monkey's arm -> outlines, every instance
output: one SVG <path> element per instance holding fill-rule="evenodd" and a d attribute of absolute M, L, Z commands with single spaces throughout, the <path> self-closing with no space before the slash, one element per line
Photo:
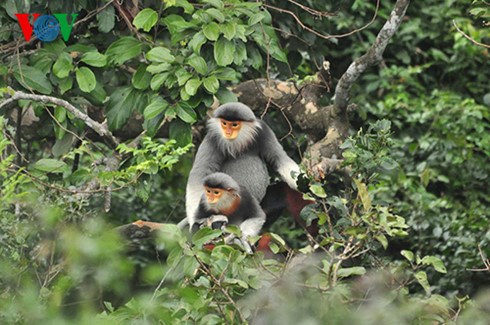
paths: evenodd
<path fill-rule="evenodd" d="M 193 165 L 189 175 L 186 190 L 186 210 L 187 222 L 190 228 L 192 228 L 201 198 L 203 191 L 203 179 L 210 174 L 219 170 L 223 160 L 223 157 L 213 144 L 210 136 L 206 136 L 197 151 Z"/>
<path fill-rule="evenodd" d="M 206 203 L 203 202 L 206 200 L 204 194 L 201 194 L 201 199 L 199 200 L 199 204 L 194 214 L 193 223 L 189 225 L 191 233 L 193 233 L 203 226 L 208 226 L 208 221 L 213 215 L 213 213 L 206 208 Z"/>
<path fill-rule="evenodd" d="M 247 237 L 254 236 L 258 235 L 264 224 L 266 220 L 266 215 L 257 200 L 251 194 L 244 189 L 241 192 L 241 196 L 242 196 L 240 205 L 238 209 L 239 218 L 243 220 L 239 225 L 240 229 L 242 233 L 242 239 L 246 239 Z"/>
<path fill-rule="evenodd" d="M 279 142 L 273 132 L 267 124 L 261 121 L 262 130 L 260 135 L 262 138 L 260 149 L 260 154 L 267 163 L 276 171 L 277 171 L 283 181 L 287 183 L 290 188 L 297 190 L 296 180 L 298 175 L 300 174 L 300 169 L 297 163 L 288 156 Z"/>
<path fill-rule="evenodd" d="M 260 211 L 259 215 L 253 218 L 251 218 L 247 219 L 240 224 L 240 229 L 242 233 L 242 238 L 245 238 L 258 235 L 264 224 L 266 219 L 266 216 L 264 212 L 260 209 Z"/>

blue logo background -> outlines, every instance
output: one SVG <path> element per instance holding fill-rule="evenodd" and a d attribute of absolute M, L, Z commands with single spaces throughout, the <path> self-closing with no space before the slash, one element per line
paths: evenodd
<path fill-rule="evenodd" d="M 60 30 L 59 22 L 54 16 L 48 15 L 43 15 L 36 19 L 34 26 L 34 31 L 36 35 L 41 41 L 46 42 L 50 42 L 55 40 L 59 34 Z"/>

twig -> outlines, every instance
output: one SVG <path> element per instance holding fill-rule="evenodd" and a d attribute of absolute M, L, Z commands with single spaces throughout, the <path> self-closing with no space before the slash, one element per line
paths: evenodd
<path fill-rule="evenodd" d="M 131 15 L 126 9 L 122 7 L 122 0 L 114 0 L 114 5 L 117 10 L 122 17 L 126 25 L 139 40 L 143 40 L 144 39 L 133 24 L 132 23 L 132 19 Z"/>
<path fill-rule="evenodd" d="M 310 14 L 314 16 L 321 17 L 331 17 L 336 15 L 334 13 L 326 12 L 319 11 L 311 8 L 307 6 L 301 4 L 293 0 L 286 0 L 289 2 L 299 7 Z"/>
<path fill-rule="evenodd" d="M 157 286 L 154 291 L 152 296 L 150 300 L 150 302 L 153 302 L 155 300 L 158 290 L 160 290 L 169 274 L 173 271 L 176 266 L 179 265 L 179 264 L 182 259 L 184 255 L 181 255 L 176 263 L 169 268 Z"/>
<path fill-rule="evenodd" d="M 470 36 L 468 35 L 459 28 L 456 23 L 454 19 L 453 22 L 453 24 L 454 26 L 460 34 L 461 34 L 467 39 L 473 43 L 479 46 L 487 48 L 490 48 L 490 44 L 487 44 L 481 43 L 477 41 Z"/>
<path fill-rule="evenodd" d="M 0 103 L 0 109 L 15 101 L 20 100 L 29 100 L 46 103 L 54 104 L 63 107 L 77 118 L 83 121 L 86 125 L 108 141 L 111 146 L 116 147 L 119 143 L 109 130 L 106 124 L 102 124 L 94 120 L 71 104 L 65 100 L 58 98 L 50 96 L 33 94 L 28 94 L 21 91 L 16 91 L 14 95 L 10 98 Z"/>
<path fill-rule="evenodd" d="M 279 12 L 284 13 L 291 15 L 302 28 L 315 35 L 321 38 L 326 39 L 337 38 L 341 38 L 349 36 L 354 34 L 366 28 L 374 22 L 377 16 L 380 4 L 380 0 L 377 0 L 375 12 L 372 19 L 365 25 L 360 28 L 352 30 L 352 31 L 342 34 L 333 35 L 329 35 L 323 34 L 305 25 L 301 20 L 294 12 L 267 4 L 263 4 L 263 6 Z"/>
<path fill-rule="evenodd" d="M 242 323 L 246 324 L 247 323 L 246 319 L 240 310 L 237 304 L 226 290 L 221 284 L 221 281 L 215 277 L 212 273 L 201 260 L 197 255 L 194 255 L 195 258 L 200 265 L 201 267 L 204 271 L 213 281 L 218 287 L 223 294 L 228 300 L 235 308 Z"/>
<path fill-rule="evenodd" d="M 480 256 L 485 266 L 485 268 L 479 269 L 466 269 L 469 271 L 478 272 L 482 272 L 489 271 L 490 273 L 490 259 L 486 258 L 481 248 L 481 245 L 478 245 L 479 253 Z"/>

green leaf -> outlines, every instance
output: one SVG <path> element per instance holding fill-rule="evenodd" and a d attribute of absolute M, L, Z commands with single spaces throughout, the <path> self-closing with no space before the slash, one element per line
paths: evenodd
<path fill-rule="evenodd" d="M 235 37 L 236 33 L 236 25 L 233 23 L 227 23 L 221 26 L 221 31 L 226 39 L 231 40 Z"/>
<path fill-rule="evenodd" d="M 429 168 L 425 168 L 421 174 L 420 173 L 420 178 L 423 186 L 426 187 L 429 183 L 431 178 L 432 170 Z"/>
<path fill-rule="evenodd" d="M 134 74 L 132 78 L 132 82 L 133 86 L 137 89 L 143 90 L 148 88 L 152 79 L 152 75 L 146 71 L 146 66 L 142 64 L 142 65 L 139 66 L 137 70 Z"/>
<path fill-rule="evenodd" d="M 218 24 L 214 22 L 212 22 L 203 27 L 203 32 L 205 36 L 208 40 L 214 41 L 218 40 L 220 29 Z"/>
<path fill-rule="evenodd" d="M 197 54 L 199 54 L 202 46 L 203 45 L 206 43 L 207 39 L 203 32 L 201 31 L 197 32 L 199 33 L 194 34 L 194 35 L 190 41 L 189 40 L 188 46 L 192 48 L 193 51 Z"/>
<path fill-rule="evenodd" d="M 192 76 L 193 75 L 183 68 L 177 70 L 175 74 L 177 76 L 178 84 L 179 86 L 183 86 Z"/>
<path fill-rule="evenodd" d="M 192 132 L 191 125 L 182 121 L 182 120 L 178 119 L 174 119 L 170 124 L 169 131 L 170 139 L 174 139 L 175 140 L 177 145 L 180 146 L 184 146 L 192 142 Z"/>
<path fill-rule="evenodd" d="M 6 12 L 12 19 L 16 20 L 17 18 L 14 14 L 19 13 L 29 12 L 30 10 L 30 2 L 17 0 L 12 0 L 10 1 L 4 1 L 1 6 L 6 9 L 5 10 Z"/>
<path fill-rule="evenodd" d="M 107 33 L 109 32 L 114 28 L 115 24 L 115 19 L 116 17 L 114 7 L 113 5 L 110 5 L 97 14 L 98 30 L 103 33 Z"/>
<path fill-rule="evenodd" d="M 259 70 L 263 65 L 263 61 L 262 56 L 256 47 L 249 47 L 248 50 L 250 59 L 252 62 L 252 67 L 255 69 Z"/>
<path fill-rule="evenodd" d="M 223 282 L 224 283 L 233 285 L 237 285 L 241 287 L 242 288 L 247 289 L 249 288 L 248 284 L 244 281 L 239 279 L 225 278 Z"/>
<path fill-rule="evenodd" d="M 158 13 L 154 10 L 150 8 L 145 8 L 137 14 L 133 21 L 133 25 L 139 29 L 143 29 L 146 33 L 147 32 L 157 23 L 158 19 Z"/>
<path fill-rule="evenodd" d="M 63 138 L 66 133 L 66 128 L 67 124 L 66 119 L 67 115 L 66 111 L 63 107 L 57 106 L 56 105 L 54 112 L 54 117 L 56 121 L 56 122 L 53 121 L 54 128 L 55 134 L 56 139 L 59 140 Z"/>
<path fill-rule="evenodd" d="M 238 100 L 235 94 L 225 87 L 220 87 L 220 88 L 216 94 L 215 94 L 221 104 L 223 104 L 231 102 L 235 102 Z"/>
<path fill-rule="evenodd" d="M 204 0 L 201 2 L 208 4 L 209 4 L 221 10 L 224 9 L 224 5 L 222 0 Z"/>
<path fill-rule="evenodd" d="M 359 180 L 358 179 L 354 179 L 354 181 L 358 190 L 358 195 L 361 200 L 363 207 L 365 211 L 369 211 L 372 206 L 371 199 L 368 192 L 366 185 Z"/>
<path fill-rule="evenodd" d="M 413 262 L 414 260 L 414 255 L 412 251 L 406 250 L 402 250 L 401 253 L 401 255 L 405 257 L 408 261 Z"/>
<path fill-rule="evenodd" d="M 110 45 L 105 54 L 107 55 L 111 63 L 119 65 L 141 54 L 142 50 L 142 43 L 138 40 L 131 36 L 127 36 L 121 38 Z"/>
<path fill-rule="evenodd" d="M 255 41 L 263 50 L 271 55 L 275 59 L 281 62 L 287 63 L 287 56 L 281 48 L 276 34 L 274 29 L 270 26 L 264 25 L 256 25 L 252 28 L 255 30 L 252 36 Z"/>
<path fill-rule="evenodd" d="M 234 59 L 234 64 L 239 65 L 243 65 L 243 63 L 247 58 L 247 50 L 245 44 L 242 42 L 237 42 L 236 47 Z"/>
<path fill-rule="evenodd" d="M 168 247 L 179 247 L 180 243 L 184 244 L 186 240 L 181 230 L 177 225 L 167 223 L 162 225 L 159 229 L 158 233 L 158 237 L 156 239 L 158 244 L 162 244 Z"/>
<path fill-rule="evenodd" d="M 67 53 L 66 52 L 62 52 L 58 57 L 52 68 L 53 72 L 54 75 L 61 79 L 68 77 L 69 73 L 72 71 L 73 67 L 73 60 L 71 56 Z"/>
<path fill-rule="evenodd" d="M 286 243 L 283 238 L 282 238 L 278 235 L 274 233 L 269 233 L 269 237 L 270 235 L 271 237 L 276 243 L 280 244 L 283 248 L 286 247 Z"/>
<path fill-rule="evenodd" d="M 68 77 L 58 80 L 58 84 L 61 95 L 62 94 L 67 93 L 65 92 L 73 88 L 73 78 L 72 76 L 68 76 Z"/>
<path fill-rule="evenodd" d="M 214 51 L 214 57 L 216 61 L 219 66 L 225 66 L 229 65 L 233 62 L 235 50 L 235 48 L 232 42 L 224 38 L 220 38 L 215 44 Z"/>
<path fill-rule="evenodd" d="M 152 119 L 156 117 L 167 109 L 169 105 L 169 103 L 159 96 L 154 98 L 151 102 L 144 110 L 144 116 L 145 120 L 147 120 Z"/>
<path fill-rule="evenodd" d="M 147 59 L 153 62 L 162 63 L 172 63 L 175 59 L 175 58 L 171 53 L 169 49 L 162 47 L 155 47 L 149 51 L 146 55 Z"/>
<path fill-rule="evenodd" d="M 221 230 L 217 229 L 218 230 L 214 230 L 210 228 L 200 228 L 192 237 L 192 243 L 199 248 L 202 248 L 203 245 L 209 242 L 218 237 L 222 234 Z"/>
<path fill-rule="evenodd" d="M 96 84 L 96 80 L 95 76 L 91 70 L 89 68 L 85 67 L 80 67 L 82 68 L 77 69 L 75 73 L 77 82 L 80 89 L 81 90 L 88 93 L 95 89 Z"/>
<path fill-rule="evenodd" d="M 311 184 L 309 188 L 311 192 L 317 196 L 318 197 L 322 198 L 326 198 L 327 196 L 326 192 L 325 191 L 321 185 L 322 184 Z"/>
<path fill-rule="evenodd" d="M 215 70 L 214 69 L 214 74 L 218 79 L 222 80 L 233 81 L 237 78 L 237 74 L 235 70 L 231 68 L 227 67 L 228 68 L 219 68 Z"/>
<path fill-rule="evenodd" d="M 183 8 L 185 13 L 188 14 L 192 14 L 195 10 L 194 6 L 191 4 L 190 4 L 188 0 L 174 0 L 175 4 L 174 6 Z"/>
<path fill-rule="evenodd" d="M 65 121 L 67 116 L 65 108 L 58 106 L 55 107 L 54 115 L 55 119 L 60 123 L 62 123 Z"/>
<path fill-rule="evenodd" d="M 171 68 L 171 64 L 167 63 L 161 63 L 157 64 L 153 64 L 147 67 L 146 70 L 148 72 L 152 74 L 156 74 L 162 72 L 167 71 Z"/>
<path fill-rule="evenodd" d="M 187 29 L 194 28 L 198 27 L 195 24 L 187 21 L 181 16 L 179 15 L 174 14 L 166 17 L 163 20 L 172 35 L 178 34 L 183 32 Z"/>
<path fill-rule="evenodd" d="M 40 70 L 42 73 L 46 74 L 50 71 L 55 59 L 52 54 L 43 49 L 39 49 L 41 50 L 37 50 L 34 54 L 30 56 L 31 64 L 31 66 L 35 68 Z"/>
<path fill-rule="evenodd" d="M 188 123 L 194 123 L 197 119 L 197 115 L 196 113 L 191 106 L 184 102 L 181 102 L 176 105 L 176 108 L 177 116 L 185 122 Z"/>
<path fill-rule="evenodd" d="M 222 23 L 225 21 L 225 17 L 221 11 L 217 9 L 213 8 L 209 8 L 211 9 L 208 9 L 204 12 L 213 18 L 220 23 Z"/>
<path fill-rule="evenodd" d="M 388 241 L 385 235 L 384 234 L 380 234 L 374 237 L 381 243 L 381 244 L 385 250 L 387 249 L 388 245 Z"/>
<path fill-rule="evenodd" d="M 112 93 L 108 102 L 107 111 L 106 118 L 107 116 L 108 123 L 110 130 L 116 130 L 122 127 L 126 123 L 128 119 L 131 115 L 133 111 L 137 110 L 139 104 L 141 105 L 142 100 L 139 92 L 129 87 L 126 87 L 118 89 Z"/>
<path fill-rule="evenodd" d="M 248 25 L 251 26 L 256 24 L 263 20 L 266 16 L 264 12 L 258 12 L 251 16 L 248 21 Z"/>
<path fill-rule="evenodd" d="M 186 84 L 185 85 L 185 90 L 190 96 L 194 96 L 197 92 L 202 83 L 202 81 L 198 78 L 191 78 L 193 79 L 188 80 Z"/>
<path fill-rule="evenodd" d="M 157 116 L 151 119 L 145 119 L 143 123 L 143 127 L 146 132 L 147 136 L 152 137 L 156 136 L 155 135 L 158 131 L 162 124 L 162 122 L 165 117 L 164 115 L 157 115 Z"/>
<path fill-rule="evenodd" d="M 96 51 L 92 51 L 86 53 L 82 55 L 81 61 L 91 66 L 96 67 L 103 67 L 107 65 L 107 56 L 103 54 Z"/>
<path fill-rule="evenodd" d="M 161 73 L 153 76 L 151 80 L 150 86 L 152 90 L 158 90 L 163 84 L 168 76 L 168 73 Z"/>
<path fill-rule="evenodd" d="M 484 95 L 483 100 L 484 104 L 490 107 L 490 93 L 488 93 Z"/>
<path fill-rule="evenodd" d="M 16 64 L 13 68 L 13 74 L 15 79 L 25 88 L 29 90 L 34 90 L 43 94 L 50 94 L 53 90 L 50 82 L 43 73 L 39 70 L 30 66 L 22 65 L 20 67 Z"/>
<path fill-rule="evenodd" d="M 363 267 L 352 267 L 348 268 L 340 268 L 342 269 L 338 270 L 337 275 L 339 278 L 344 278 L 355 275 L 363 275 L 366 273 L 366 269 Z"/>
<path fill-rule="evenodd" d="M 427 274 L 423 271 L 420 271 L 414 274 L 414 275 L 419 284 L 421 285 L 428 295 L 429 293 L 430 295 L 430 285 L 427 278 Z"/>
<path fill-rule="evenodd" d="M 194 54 L 188 60 L 188 64 L 192 66 L 197 72 L 203 75 L 205 75 L 208 71 L 208 67 L 206 62 L 203 58 L 199 56 Z"/>
<path fill-rule="evenodd" d="M 180 96 L 182 101 L 189 101 L 191 99 L 191 95 L 190 95 L 186 92 L 185 88 L 181 88 L 180 91 Z"/>
<path fill-rule="evenodd" d="M 66 49 L 66 45 L 61 38 L 58 38 L 58 39 L 52 42 L 47 43 L 43 43 L 43 46 L 45 50 L 54 55 L 57 57 Z"/>
<path fill-rule="evenodd" d="M 447 273 L 447 270 L 442 261 L 442 260 L 434 256 L 424 256 L 421 261 L 422 264 L 427 265 L 432 265 L 437 272 L 442 273 Z"/>
<path fill-rule="evenodd" d="M 213 75 L 204 79 L 203 82 L 204 87 L 209 93 L 214 94 L 218 91 L 220 84 L 218 79 Z"/>
<path fill-rule="evenodd" d="M 107 97 L 107 94 L 100 81 L 99 80 L 96 84 L 95 89 L 92 91 L 90 93 L 88 97 L 91 102 L 93 102 L 98 105 L 102 105 Z"/>
<path fill-rule="evenodd" d="M 65 133 L 63 137 L 62 138 L 57 140 L 53 146 L 52 149 L 53 156 L 58 157 L 59 157 L 69 152 L 70 149 L 73 143 L 74 137 L 71 133 Z"/>
<path fill-rule="evenodd" d="M 68 168 L 67 164 L 61 161 L 54 159 L 50 159 L 44 158 L 46 159 L 41 159 L 36 162 L 33 166 L 33 168 L 46 172 L 51 173 L 63 173 Z"/>

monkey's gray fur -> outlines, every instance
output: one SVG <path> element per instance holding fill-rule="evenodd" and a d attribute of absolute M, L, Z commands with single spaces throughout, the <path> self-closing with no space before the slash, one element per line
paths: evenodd
<path fill-rule="evenodd" d="M 261 120 L 256 118 L 252 110 L 247 106 L 241 103 L 228 103 L 219 107 L 207 124 L 207 133 L 197 152 L 193 166 L 189 176 L 186 191 L 186 210 L 187 220 L 179 223 L 181 227 L 187 223 L 191 229 L 195 221 L 195 217 L 203 191 L 203 181 L 205 177 L 215 172 L 222 172 L 227 174 L 245 189 L 259 202 L 263 199 L 270 181 L 267 166 L 277 172 L 281 178 L 293 189 L 297 189 L 295 177 L 300 173 L 299 166 L 287 155 L 269 126 Z M 238 137 L 232 140 L 228 140 L 223 137 L 219 119 L 225 119 L 229 121 L 243 121 Z"/>

